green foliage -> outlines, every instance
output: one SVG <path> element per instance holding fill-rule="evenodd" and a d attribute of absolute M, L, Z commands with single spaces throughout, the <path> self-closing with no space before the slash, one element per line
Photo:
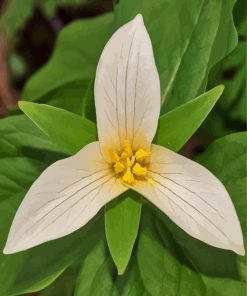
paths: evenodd
<path fill-rule="evenodd" d="M 31 77 L 25 86 L 22 95 L 22 99 L 27 100 L 34 101 L 42 97 L 64 85 L 75 81 L 79 81 L 83 84 L 89 83 L 93 77 L 94 77 L 97 63 L 104 46 L 112 33 L 113 14 L 109 13 L 102 16 L 87 20 L 82 20 L 76 21 L 68 25 L 60 32 L 53 55 L 49 61 L 44 67 Z M 81 98 L 82 93 L 77 93 Z M 77 107 L 81 110 L 81 104 Z M 87 87 L 85 87 L 84 94 L 87 88 Z"/>
<path fill-rule="evenodd" d="M 82 264 L 81 269 L 78 275 L 75 293 L 76 296 L 85 295 L 85 296 L 94 295 L 98 296 L 103 295 L 112 295 L 114 288 L 114 276 L 115 271 L 110 257 L 107 251 L 105 243 L 102 241 L 98 241 L 96 245 L 93 248 L 91 253 L 87 257 Z"/>
<path fill-rule="evenodd" d="M 25 25 L 25 23 L 32 14 L 35 7 L 41 8 L 46 15 L 51 18 L 54 14 L 57 6 L 67 4 L 80 4 L 86 2 L 86 0 L 27 0 L 23 1 L 15 0 L 9 0 L 6 6 L 3 14 L 0 21 L 0 27 L 2 27 L 6 30 L 8 35 L 12 37 Z"/>
<path fill-rule="evenodd" d="M 239 41 L 237 46 L 234 51 L 214 67 L 210 74 L 209 78 L 208 87 L 210 88 L 217 84 L 221 83 L 225 85 L 225 91 L 221 100 L 217 103 L 216 107 L 205 123 L 204 128 L 211 137 L 215 138 L 226 135 L 229 133 L 244 130 L 246 129 L 247 92 L 246 83 L 247 76 L 246 67 L 247 63 L 246 56 L 247 42 L 246 44 L 247 30 L 246 14 L 247 9 L 245 0 L 238 0 L 234 8 L 233 14 L 238 34 Z"/>

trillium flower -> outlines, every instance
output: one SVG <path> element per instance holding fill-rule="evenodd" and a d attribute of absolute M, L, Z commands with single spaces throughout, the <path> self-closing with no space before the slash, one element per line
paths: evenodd
<path fill-rule="evenodd" d="M 103 206 L 129 189 L 135 190 L 156 206 L 188 234 L 213 246 L 224 249 L 229 249 L 239 254 L 244 255 L 243 239 L 239 221 L 229 195 L 223 185 L 213 174 L 197 163 L 161 146 L 152 144 L 157 128 L 160 109 L 160 82 L 154 59 L 151 42 L 141 15 L 137 15 L 134 19 L 117 30 L 105 47 L 98 64 L 95 82 L 95 101 L 97 118 L 98 142 L 90 143 L 73 156 L 56 162 L 45 170 L 38 179 L 34 182 L 20 206 L 13 221 L 5 248 L 4 253 L 14 253 L 69 234 L 83 226 L 96 215 Z"/>

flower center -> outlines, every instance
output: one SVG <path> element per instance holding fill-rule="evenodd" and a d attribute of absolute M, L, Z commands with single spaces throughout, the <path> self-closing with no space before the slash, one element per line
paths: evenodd
<path fill-rule="evenodd" d="M 137 180 L 148 180 L 147 175 L 148 169 L 147 171 L 148 160 L 151 154 L 151 153 L 143 149 L 138 149 L 135 153 L 132 149 L 130 144 L 128 140 L 124 140 L 124 150 L 120 153 L 115 152 L 117 151 L 111 150 L 110 152 L 113 165 L 113 169 L 117 177 L 121 179 L 124 183 L 131 185 Z"/>

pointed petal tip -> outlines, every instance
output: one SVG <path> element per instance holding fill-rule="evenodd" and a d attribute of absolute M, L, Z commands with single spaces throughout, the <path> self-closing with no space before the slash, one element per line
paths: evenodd
<path fill-rule="evenodd" d="M 23 250 L 24 249 L 17 248 L 16 245 L 12 246 L 11 247 L 9 243 L 6 243 L 6 244 L 3 250 L 3 254 L 7 255 L 17 253 Z"/>
<path fill-rule="evenodd" d="M 245 249 L 243 245 L 239 246 L 236 246 L 236 244 L 233 250 L 236 254 L 243 256 L 245 256 Z"/>
<path fill-rule="evenodd" d="M 143 18 L 142 14 L 138 13 L 135 17 L 134 20 L 136 23 L 137 24 L 143 24 Z"/>
<path fill-rule="evenodd" d="M 3 250 L 3 254 L 6 255 L 8 255 L 14 253 L 13 250 L 12 251 L 10 247 L 9 249 L 6 245 Z"/>

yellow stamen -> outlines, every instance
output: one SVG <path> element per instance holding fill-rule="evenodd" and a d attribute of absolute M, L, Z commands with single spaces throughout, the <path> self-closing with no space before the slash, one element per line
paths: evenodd
<path fill-rule="evenodd" d="M 136 161 L 140 162 L 146 159 L 146 158 L 150 157 L 151 154 L 149 154 L 151 153 L 143 149 L 140 149 L 136 151 L 135 155 Z"/>
<path fill-rule="evenodd" d="M 133 184 L 135 180 L 133 175 L 129 167 L 128 167 L 125 173 L 122 178 L 122 181 L 131 185 L 132 184 Z"/>
<path fill-rule="evenodd" d="M 133 166 L 135 162 L 135 156 L 132 156 L 130 162 L 130 166 Z"/>
<path fill-rule="evenodd" d="M 110 157 L 112 162 L 117 162 L 121 159 L 120 158 L 117 152 L 113 150 L 108 151 L 110 152 Z"/>
<path fill-rule="evenodd" d="M 139 176 L 143 177 L 147 175 L 147 168 L 142 166 L 138 163 L 136 163 L 132 169 L 132 172 L 137 176 Z"/>
<path fill-rule="evenodd" d="M 122 173 L 125 169 L 125 168 L 124 164 L 120 162 L 116 162 L 114 165 L 114 170 L 116 174 Z"/>

